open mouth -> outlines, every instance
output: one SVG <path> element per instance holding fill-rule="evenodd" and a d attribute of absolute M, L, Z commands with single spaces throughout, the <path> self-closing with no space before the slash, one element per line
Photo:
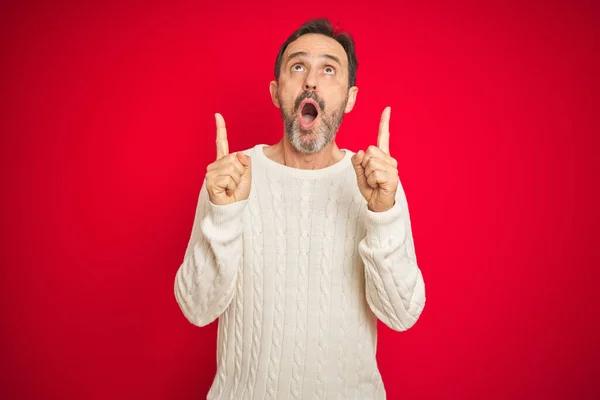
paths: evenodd
<path fill-rule="evenodd" d="M 317 104 L 313 101 L 311 99 L 307 99 L 301 106 L 300 111 L 300 123 L 304 129 L 310 129 L 314 123 L 319 113 L 318 111 Z"/>

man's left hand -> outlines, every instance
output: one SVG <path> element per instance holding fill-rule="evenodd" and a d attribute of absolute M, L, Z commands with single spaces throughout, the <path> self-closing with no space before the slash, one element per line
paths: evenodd
<path fill-rule="evenodd" d="M 389 153 L 389 123 L 391 111 L 391 107 L 386 107 L 381 116 L 378 135 L 377 146 L 369 146 L 366 152 L 361 150 L 352 157 L 352 162 L 356 173 L 358 186 L 361 193 L 367 201 L 369 210 L 376 212 L 383 212 L 392 208 L 395 203 L 395 197 L 399 182 L 397 166 L 397 162 Z"/>

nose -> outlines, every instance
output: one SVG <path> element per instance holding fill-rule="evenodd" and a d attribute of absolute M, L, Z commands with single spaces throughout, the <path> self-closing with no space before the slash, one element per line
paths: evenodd
<path fill-rule="evenodd" d="M 304 90 L 308 90 L 315 91 L 317 90 L 317 80 L 316 71 L 312 68 L 306 76 L 304 84 Z"/>

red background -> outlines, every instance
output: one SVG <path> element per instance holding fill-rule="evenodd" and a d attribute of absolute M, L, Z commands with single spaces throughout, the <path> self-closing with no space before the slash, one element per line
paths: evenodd
<path fill-rule="evenodd" d="M 340 146 L 356 151 L 375 143 L 380 113 L 387 104 L 392 106 L 391 145 L 409 201 L 418 259 L 426 281 L 427 304 L 419 322 L 408 332 L 396 334 L 381 324 L 378 357 L 389 399 L 586 399 L 600 395 L 598 380 L 599 340 L 598 174 L 599 8 L 592 2 L 456 2 L 419 4 L 415 2 L 334 2 L 277 2 L 259 6 L 252 2 L 129 2 L 117 4 L 3 2 L 0 9 L 1 71 L 1 298 L 0 398 L 7 399 L 191 399 L 204 398 L 215 372 L 216 323 L 202 329 L 190 325 L 180 312 L 173 294 L 173 282 L 190 234 L 197 197 L 207 164 L 215 157 L 213 112 L 221 112 L 227 120 L 231 151 L 280 140 L 282 133 L 280 116 L 269 100 L 268 85 L 279 46 L 296 27 L 310 17 L 328 16 L 355 36 L 359 61 L 357 106 L 345 119 L 337 139 Z"/>

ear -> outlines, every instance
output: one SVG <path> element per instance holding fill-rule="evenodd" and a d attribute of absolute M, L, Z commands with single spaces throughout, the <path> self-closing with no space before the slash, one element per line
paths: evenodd
<path fill-rule="evenodd" d="M 345 109 L 345 113 L 349 113 L 353 108 L 355 104 L 358 90 L 358 87 L 354 86 L 349 89 L 348 96 L 348 101 Z"/>
<path fill-rule="evenodd" d="M 278 89 L 277 81 L 272 81 L 270 82 L 270 86 L 269 88 L 272 101 L 274 105 L 278 108 L 280 108 L 280 105 L 277 96 L 277 87 Z"/>

